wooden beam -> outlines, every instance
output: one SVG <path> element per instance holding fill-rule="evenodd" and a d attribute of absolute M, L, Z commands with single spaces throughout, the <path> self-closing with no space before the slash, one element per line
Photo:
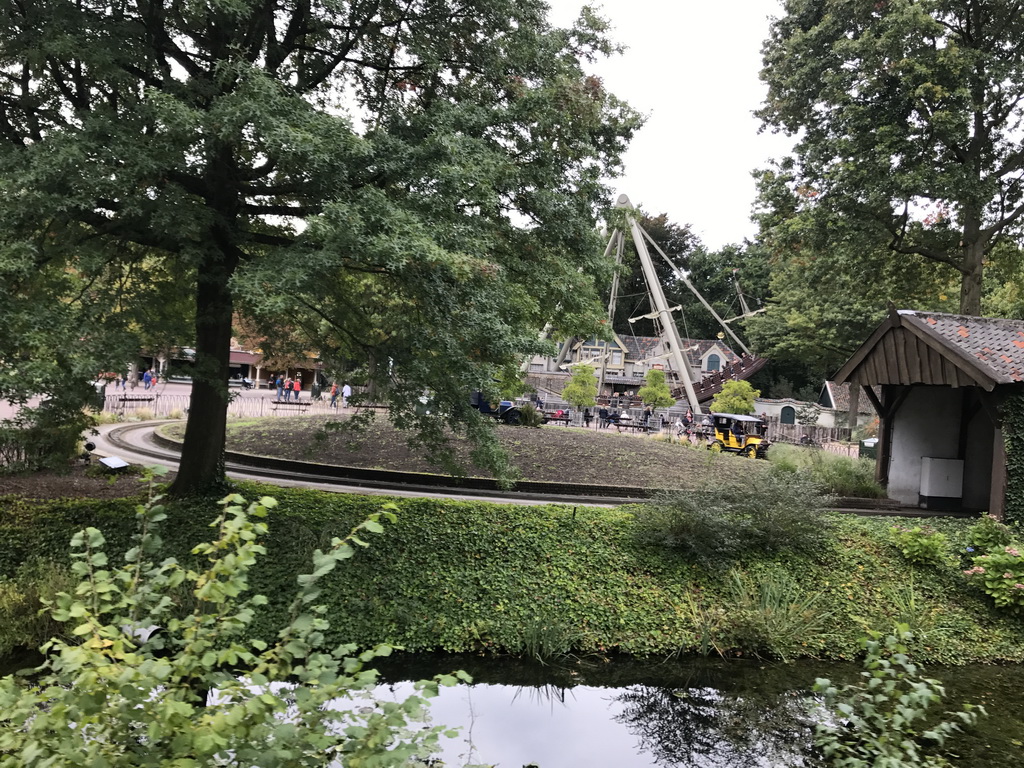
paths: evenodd
<path fill-rule="evenodd" d="M 992 473 L 989 500 L 989 514 L 993 515 L 1000 520 L 1005 520 L 1005 509 L 1007 478 L 1007 466 L 1005 444 L 1001 428 L 994 429 L 992 457 Z"/>
<path fill-rule="evenodd" d="M 885 412 L 882 404 L 870 385 L 862 385 L 862 389 L 864 393 L 868 398 L 876 412 L 876 414 L 880 416 Z"/>
<path fill-rule="evenodd" d="M 891 335 L 894 337 L 897 371 L 899 376 L 900 382 L 908 385 L 914 383 L 910 375 L 907 359 L 907 338 L 909 335 L 903 328 L 895 329 Z"/>

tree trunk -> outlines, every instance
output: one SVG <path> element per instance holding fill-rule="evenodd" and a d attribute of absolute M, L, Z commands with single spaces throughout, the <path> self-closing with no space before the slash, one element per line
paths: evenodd
<path fill-rule="evenodd" d="M 982 283 L 984 252 L 984 243 L 974 240 L 965 242 L 963 249 L 963 273 L 961 282 L 960 313 L 964 315 L 981 316 Z"/>
<path fill-rule="evenodd" d="M 223 492 L 226 486 L 224 463 L 228 393 L 229 355 L 232 324 L 233 300 L 228 282 L 238 261 L 236 256 L 211 249 L 199 266 L 196 299 L 196 354 L 191 399 L 178 474 L 169 490 L 170 495 L 181 497 Z"/>

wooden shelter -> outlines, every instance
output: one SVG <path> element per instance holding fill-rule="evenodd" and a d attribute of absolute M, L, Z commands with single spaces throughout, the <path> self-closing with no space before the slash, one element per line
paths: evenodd
<path fill-rule="evenodd" d="M 851 384 L 851 405 L 858 390 L 873 403 L 880 420 L 877 479 L 888 488 L 889 496 L 904 503 L 925 506 L 954 506 L 969 510 L 987 510 L 1000 516 L 1005 508 L 1006 456 L 1000 407 L 1007 396 L 1024 393 L 1024 320 L 998 319 L 892 309 L 886 319 L 834 376 L 836 382 Z M 880 386 L 880 397 L 871 389 Z"/>

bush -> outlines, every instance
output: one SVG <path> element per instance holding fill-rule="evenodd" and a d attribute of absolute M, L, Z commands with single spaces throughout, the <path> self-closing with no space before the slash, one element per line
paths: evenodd
<path fill-rule="evenodd" d="M 944 758 L 928 751 L 942 745 L 964 725 L 973 725 L 980 714 L 986 714 L 983 708 L 966 705 L 962 711 L 948 713 L 959 721 L 945 721 L 933 724 L 930 709 L 945 697 L 945 690 L 940 681 L 924 677 L 920 668 L 909 659 L 907 645 L 913 638 L 906 625 L 898 625 L 896 633 L 881 640 L 881 633 L 873 632 L 861 641 L 866 653 L 860 682 L 838 688 L 827 679 L 817 679 L 813 690 L 822 695 L 826 711 L 824 721 L 819 707 L 811 713 L 819 721 L 816 727 L 815 744 L 822 752 L 828 765 L 838 768 L 913 768 L 919 766 L 934 768 L 950 765 Z"/>
<path fill-rule="evenodd" d="M 1019 548 L 1008 546 L 999 551 L 995 551 L 988 554 L 973 558 L 974 567 L 964 572 L 969 582 L 979 587 L 994 600 L 996 606 L 1007 609 L 1014 613 L 1020 613 L 1024 608 L 1024 559 Z"/>
<path fill-rule="evenodd" d="M 732 604 L 726 611 L 730 617 L 733 640 L 736 646 L 758 656 L 765 655 L 787 661 L 799 652 L 802 642 L 821 629 L 822 623 L 829 614 L 818 606 L 822 593 L 808 591 L 793 577 L 784 571 L 774 569 L 754 575 L 733 570 L 730 574 Z"/>
<path fill-rule="evenodd" d="M 882 498 L 886 496 L 885 489 L 874 480 L 875 462 L 869 459 L 855 459 L 819 450 L 812 450 L 776 443 L 768 453 L 769 461 L 780 470 L 808 474 L 824 493 L 845 497 L 868 498 Z"/>
<path fill-rule="evenodd" d="M 17 471 L 66 468 L 80 453 L 80 440 L 83 431 L 95 423 L 90 415 L 80 410 L 67 410 L 44 402 L 38 408 L 23 408 L 14 419 L 0 421 L 0 469 L 7 471 Z"/>
<path fill-rule="evenodd" d="M 58 594 L 50 611 L 53 620 L 67 624 L 76 642 L 53 640 L 42 648 L 48 659 L 30 680 L 7 676 L 0 680 L 0 765 L 101 765 L 111 768 L 143 766 L 258 765 L 319 766 L 336 758 L 338 764 L 382 768 L 424 758 L 435 750 L 442 728 L 413 729 L 409 723 L 425 719 L 425 698 L 435 694 L 438 684 L 454 685 L 456 676 L 444 676 L 418 684 L 419 694 L 400 702 L 376 702 L 369 697 L 377 676 L 363 664 L 391 652 L 387 645 L 359 653 L 351 644 L 329 651 L 320 650 L 328 624 L 325 609 L 316 605 L 321 579 L 353 554 L 363 532 L 381 532 L 378 512 L 343 538 L 334 538 L 327 549 L 314 551 L 312 573 L 300 575 L 286 623 L 271 643 L 253 639 L 250 625 L 268 599 L 249 593 L 249 571 L 265 551 L 260 541 L 268 530 L 262 519 L 276 502 L 268 497 L 245 507 L 241 496 L 224 498 L 222 512 L 213 525 L 218 539 L 193 548 L 202 565 L 193 571 L 170 558 L 160 560 L 161 541 L 154 531 L 166 515 L 158 503 L 138 507 L 140 530 L 121 567 L 109 566 L 102 532 L 89 526 L 72 539 L 72 570 L 79 582 L 75 590 Z M 193 609 L 180 616 L 172 598 L 183 587 L 189 591 Z"/>
<path fill-rule="evenodd" d="M 0 578 L 0 657 L 4 657 L 19 649 L 37 647 L 61 631 L 62 625 L 54 621 L 49 612 L 44 610 L 44 603 L 52 601 L 59 592 L 73 588 L 72 577 L 67 567 L 49 560 L 34 559 L 21 564 L 12 578 Z"/>
<path fill-rule="evenodd" d="M 532 403 L 526 403 L 519 408 L 520 414 L 519 426 L 530 427 L 540 427 L 543 422 L 543 415 Z"/>
<path fill-rule="evenodd" d="M 900 526 L 892 526 L 890 530 L 895 544 L 909 561 L 918 565 L 939 565 L 949 561 L 949 541 L 946 535 L 937 531 L 929 526 L 916 526 L 912 528 L 907 528 Z"/>
<path fill-rule="evenodd" d="M 828 545 L 831 523 L 824 512 L 831 499 L 821 494 L 815 484 L 806 477 L 771 471 L 759 477 L 756 485 L 736 484 L 691 491 L 664 492 L 635 512 L 638 534 L 644 540 L 661 544 L 706 567 L 725 567 L 746 555 L 769 556 L 786 551 L 809 555 L 817 554 Z"/>
<path fill-rule="evenodd" d="M 1010 527 L 1001 522 L 993 515 L 985 515 L 967 531 L 967 542 L 974 550 L 984 554 L 1008 546 L 1014 542 L 1014 532 Z"/>

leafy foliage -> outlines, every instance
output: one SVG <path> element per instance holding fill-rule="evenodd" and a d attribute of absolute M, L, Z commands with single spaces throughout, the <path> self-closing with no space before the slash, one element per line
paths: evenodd
<path fill-rule="evenodd" d="M 327 644 L 398 645 L 411 652 L 434 650 L 473 653 L 526 653 L 527 644 L 556 651 L 567 636 L 578 655 L 620 652 L 644 656 L 719 650 L 724 655 L 777 655 L 731 621 L 738 614 L 728 566 L 703 568 L 663 545 L 663 538 L 638 537 L 637 507 L 613 509 L 507 505 L 437 499 L 395 499 L 399 520 L 387 526 L 379 541 L 318 582 L 328 617 L 339 617 L 322 633 Z M 805 520 L 794 512 L 792 525 L 807 528 L 825 520 L 830 531 L 823 545 L 807 556 L 785 548 L 769 556 L 752 547 L 739 553 L 737 562 L 752 583 L 790 578 L 802 587 L 801 601 L 818 594 L 819 630 L 808 631 L 797 646 L 779 646 L 788 658 L 796 655 L 851 660 L 859 654 L 858 639 L 866 628 L 892 625 L 910 612 L 935 611 L 931 619 L 921 614 L 929 635 L 918 651 L 920 659 L 943 664 L 1024 660 L 1024 625 L 1015 614 L 993 610 L 986 596 L 946 570 L 913 567 L 888 541 L 892 519 L 813 514 Z M 380 498 L 242 483 L 238 489 L 251 499 L 272 493 L 280 503 L 267 518 L 266 556 L 258 558 L 249 573 L 251 590 L 269 599 L 253 616 L 248 635 L 272 644 L 288 619 L 296 575 L 307 570 L 312 554 L 380 510 Z M 39 501 L 0 497 L 0 575 L 14 577 L 21 562 L 61 551 L 75 531 L 93 526 L 106 532 L 109 552 L 130 549 L 134 501 L 58 500 Z M 190 552 L 209 532 L 200 504 L 185 501 L 167 504 L 168 521 L 160 526 L 164 552 L 192 570 L 203 571 L 207 565 Z M 971 520 L 937 519 L 930 523 L 949 537 L 952 549 L 963 550 Z M 768 498 L 784 503 L 787 482 L 770 484 Z M 912 607 L 894 598 L 913 583 Z M 749 461 L 720 455 L 713 462 L 749 466 Z"/>
<path fill-rule="evenodd" d="M 886 498 L 886 490 L 874 479 L 875 465 L 873 460 L 841 456 L 824 451 L 776 443 L 768 454 L 768 459 L 774 467 L 783 472 L 806 473 L 823 493 L 843 497 Z"/>
<path fill-rule="evenodd" d="M 593 333 L 602 318 L 594 282 L 610 274 L 593 225 L 609 194 L 602 180 L 621 170 L 621 154 L 643 119 L 584 70 L 586 61 L 616 52 L 603 21 L 587 8 L 570 29 L 551 28 L 543 0 L 472 0 L 467 4 L 414 0 L 355 3 L 240 0 L 157 14 L 133 3 L 105 12 L 92 5 L 44 0 L 0 5 L 0 48 L 4 68 L 32 74 L 0 80 L 6 140 L 0 146 L 0 291 L 17 309 L 0 343 L 8 377 L 43 382 L 62 363 L 84 381 L 60 350 L 68 338 L 84 337 L 82 369 L 119 370 L 138 335 L 130 322 L 152 308 L 139 277 L 158 276 L 172 310 L 185 298 L 194 309 L 168 315 L 194 318 L 193 396 L 175 494 L 202 492 L 222 481 L 229 345 L 235 310 L 245 315 L 271 358 L 307 357 L 309 350 L 357 368 L 353 378 L 440 457 L 454 428 L 482 445 L 480 457 L 503 469 L 488 423 L 466 404 L 466 392 L 489 391 L 524 357 L 544 348 L 535 332 L 549 320 L 566 333 Z M 181 329 L 156 310 L 149 315 L 160 335 Z M 437 404 L 429 414 L 414 408 L 425 389 Z M 71 313 L 47 331 L 50 316 Z"/>
<path fill-rule="evenodd" d="M 755 411 L 754 400 L 760 396 L 760 391 L 753 388 L 749 381 L 742 380 L 730 380 L 724 383 L 720 392 L 713 397 L 710 408 L 713 412 L 749 415 Z"/>
<path fill-rule="evenodd" d="M 1024 198 L 1019 172 L 1023 163 L 1014 131 L 1022 118 L 1022 68 L 1019 54 L 1024 36 L 1024 14 L 1015 2 L 979 0 L 964 2 L 893 0 L 883 3 L 812 3 L 790 0 L 783 15 L 773 22 L 765 49 L 762 76 L 770 89 L 760 116 L 768 125 L 800 136 L 795 151 L 799 161 L 797 186 L 825 209 L 842 212 L 874 233 L 867 242 L 887 247 L 899 257 L 923 258 L 953 268 L 960 284 L 960 313 L 980 313 L 984 260 L 1003 235 L 1017 236 Z"/>
<path fill-rule="evenodd" d="M 674 405 L 676 401 L 667 385 L 665 371 L 652 369 L 646 372 L 644 385 L 637 391 L 637 395 L 645 404 L 655 408 L 666 408 Z"/>
<path fill-rule="evenodd" d="M 245 507 L 241 496 L 223 499 L 221 513 L 212 525 L 218 537 L 192 549 L 202 566 L 194 570 L 171 558 L 156 560 L 163 549 L 157 526 L 167 518 L 158 498 L 136 509 L 140 529 L 121 567 L 109 563 L 103 533 L 90 526 L 72 538 L 72 571 L 80 581 L 73 591 L 59 593 L 48 608 L 52 620 L 68 624 L 74 641 L 54 639 L 42 647 L 49 657 L 28 684 L 9 676 L 0 680 L 0 766 L 36 766 L 60 764 L 120 766 L 161 765 L 200 766 L 233 761 L 272 766 L 321 765 L 328 754 L 350 765 L 387 767 L 433 752 L 443 728 L 410 729 L 409 722 L 424 719 L 426 698 L 435 694 L 438 684 L 454 685 L 456 677 L 448 676 L 418 685 L 419 694 L 397 703 L 375 702 L 367 696 L 377 677 L 364 664 L 391 651 L 387 645 L 358 653 L 354 644 L 328 651 L 321 650 L 328 624 L 323 607 L 316 605 L 324 578 L 365 543 L 362 534 L 383 532 L 379 518 L 395 519 L 388 509 L 370 516 L 346 535 L 313 552 L 313 572 L 302 574 L 284 626 L 269 643 L 251 637 L 251 626 L 268 599 L 250 592 L 250 572 L 264 553 L 265 518 L 276 502 L 266 497 Z M 179 613 L 174 598 L 186 593 L 193 610 Z"/>
<path fill-rule="evenodd" d="M 922 676 L 923 672 L 909 657 L 908 645 L 914 638 L 905 625 L 899 625 L 894 633 L 882 639 L 881 633 L 872 632 L 861 642 L 866 651 L 859 683 L 836 687 L 829 679 L 818 679 L 813 689 L 823 697 L 823 707 L 814 714 L 828 718 L 818 724 L 815 739 L 829 766 L 836 768 L 867 768 L 884 765 L 893 768 L 940 768 L 951 764 L 936 751 L 965 726 L 973 725 L 985 711 L 983 707 L 967 705 L 960 711 L 945 713 L 954 716 L 953 720 L 931 723 L 931 709 L 942 701 L 946 691 L 940 681 Z"/>
<path fill-rule="evenodd" d="M 913 527 L 895 526 L 891 528 L 892 537 L 895 544 L 909 561 L 918 565 L 929 565 L 938 566 L 949 561 L 950 557 L 948 537 L 929 526 L 918 526 Z"/>
<path fill-rule="evenodd" d="M 972 525 L 967 534 L 967 541 L 970 547 L 982 553 L 987 553 L 1004 547 L 1014 542 L 1014 530 L 1000 521 L 994 515 L 985 515 Z"/>
<path fill-rule="evenodd" d="M 722 568 L 746 555 L 771 556 L 783 552 L 795 552 L 812 556 L 819 554 L 828 545 L 831 523 L 824 513 L 828 498 L 821 495 L 815 484 L 803 476 L 774 471 L 759 479 L 757 484 L 705 488 L 695 492 L 666 492 L 636 511 L 638 533 L 643 540 L 656 542 L 707 568 Z"/>
<path fill-rule="evenodd" d="M 1006 546 L 973 559 L 974 566 L 964 572 L 970 582 L 978 586 L 993 599 L 997 607 L 1016 613 L 1024 612 L 1024 557 L 1020 546 Z"/>
<path fill-rule="evenodd" d="M 571 367 L 571 377 L 562 390 L 562 400 L 577 408 L 582 408 L 595 405 L 598 385 L 593 366 L 585 364 L 576 364 Z"/>

